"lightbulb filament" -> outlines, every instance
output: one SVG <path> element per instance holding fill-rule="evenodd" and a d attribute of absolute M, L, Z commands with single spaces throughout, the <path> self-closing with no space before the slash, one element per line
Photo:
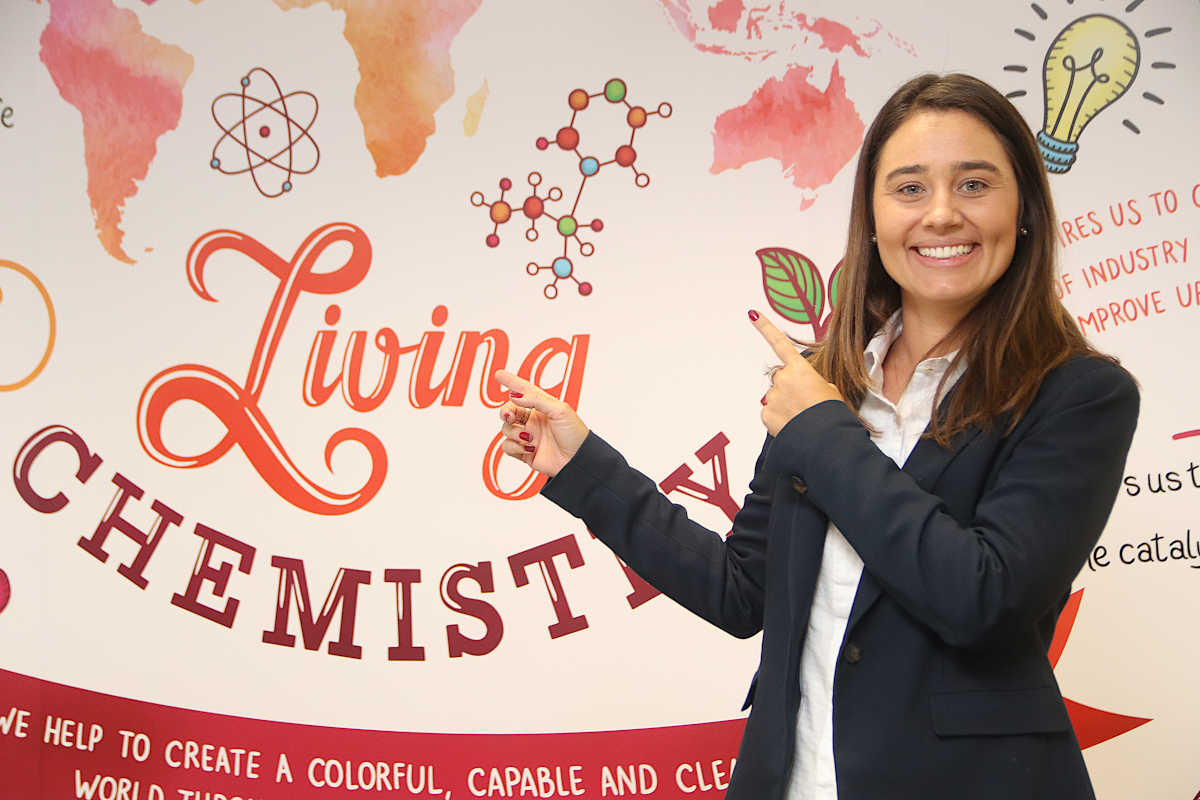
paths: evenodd
<path fill-rule="evenodd" d="M 1069 101 L 1064 101 L 1051 129 L 1059 130 L 1063 115 L 1069 108 L 1073 108 L 1074 112 L 1067 130 L 1073 132 L 1076 128 L 1081 110 L 1084 108 L 1088 95 L 1097 83 L 1106 85 L 1111 79 L 1111 75 L 1107 72 L 1097 72 L 1097 66 L 1105 53 L 1103 47 L 1097 47 L 1093 50 L 1090 60 L 1085 64 L 1078 66 L 1075 57 L 1069 54 L 1063 57 L 1061 61 L 1062 66 L 1069 74 L 1067 90 L 1065 94 Z M 1083 90 L 1081 95 L 1076 102 L 1069 102 L 1075 87 L 1077 74 L 1088 69 L 1091 73 L 1091 79 Z"/>

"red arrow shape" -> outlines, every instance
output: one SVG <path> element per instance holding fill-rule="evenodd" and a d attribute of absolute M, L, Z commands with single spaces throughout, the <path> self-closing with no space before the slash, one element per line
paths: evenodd
<path fill-rule="evenodd" d="M 1143 718 L 1118 714 L 1089 706 L 1064 698 L 1068 713 L 1082 749 L 1086 749 L 1123 734 L 1149 722 L 1152 718 Z M 1059 617 L 1048 653 L 1051 666 L 1056 667 L 1068 640 L 1079 611 L 1084 589 L 1072 593 Z"/>

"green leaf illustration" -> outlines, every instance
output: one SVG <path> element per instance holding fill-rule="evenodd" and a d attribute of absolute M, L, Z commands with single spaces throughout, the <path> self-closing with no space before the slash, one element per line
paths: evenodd
<path fill-rule="evenodd" d="M 817 325 L 824 311 L 825 301 L 825 290 L 820 273 L 810 259 L 795 251 L 780 246 L 756 250 L 762 269 L 764 292 L 771 307 L 782 316 L 796 323 Z"/>
<path fill-rule="evenodd" d="M 843 261 L 839 260 L 829 278 L 828 290 L 829 302 L 831 311 L 836 306 L 838 294 L 840 273 Z"/>

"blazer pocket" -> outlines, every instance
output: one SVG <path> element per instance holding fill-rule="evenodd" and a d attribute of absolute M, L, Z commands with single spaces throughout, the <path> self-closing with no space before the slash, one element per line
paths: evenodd
<path fill-rule="evenodd" d="M 740 710 L 744 711 L 752 705 L 757 684 L 758 678 L 758 674 L 757 671 L 752 680 L 743 704 Z"/>
<path fill-rule="evenodd" d="M 974 691 L 934 694 L 931 699 L 933 728 L 939 736 L 1009 735 L 1066 732 L 1070 727 L 1070 721 L 1060 694 L 1054 686 L 1040 688 L 998 691 Z"/>

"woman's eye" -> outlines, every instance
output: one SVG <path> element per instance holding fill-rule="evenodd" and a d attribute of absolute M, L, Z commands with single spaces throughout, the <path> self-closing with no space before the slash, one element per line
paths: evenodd
<path fill-rule="evenodd" d="M 986 184 L 982 180 L 974 179 L 969 179 L 962 184 L 963 189 L 968 192 L 977 192 L 982 191 L 986 188 Z"/>
<path fill-rule="evenodd" d="M 914 196 L 919 194 L 921 190 L 920 186 L 916 184 L 906 184 L 901 186 L 896 190 L 898 194 L 910 196 Z"/>

